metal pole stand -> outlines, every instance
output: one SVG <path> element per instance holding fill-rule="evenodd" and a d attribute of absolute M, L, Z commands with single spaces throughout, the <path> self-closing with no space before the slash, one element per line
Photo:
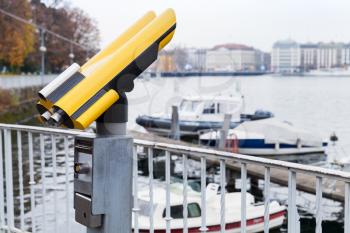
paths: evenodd
<path fill-rule="evenodd" d="M 87 233 L 128 233 L 132 231 L 132 175 L 133 153 L 133 139 L 126 135 L 126 122 L 106 122 L 106 119 L 110 119 L 110 114 L 114 114 L 119 111 L 108 110 L 97 122 L 97 133 L 96 137 L 88 139 L 84 138 L 77 138 L 75 148 L 75 167 L 74 196 L 74 205 L 76 212 L 76 221 L 87 226 Z M 88 172 L 90 167 L 92 172 Z"/>

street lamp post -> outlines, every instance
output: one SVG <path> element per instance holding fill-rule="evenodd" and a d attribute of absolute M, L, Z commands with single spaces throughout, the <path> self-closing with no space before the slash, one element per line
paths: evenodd
<path fill-rule="evenodd" d="M 69 52 L 70 63 L 73 64 L 75 55 L 74 56 L 73 45 L 72 43 L 70 46 L 70 54 Z"/>
<path fill-rule="evenodd" d="M 41 29 L 40 32 L 40 47 L 39 49 L 41 53 L 41 71 L 40 75 L 41 79 L 41 86 L 44 86 L 44 82 L 45 66 L 45 54 L 47 50 L 45 46 L 45 33 L 44 29 Z"/>

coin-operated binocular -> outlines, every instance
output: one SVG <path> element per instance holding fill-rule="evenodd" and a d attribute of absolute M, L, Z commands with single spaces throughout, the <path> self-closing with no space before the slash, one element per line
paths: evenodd
<path fill-rule="evenodd" d="M 115 104 L 121 102 L 126 106 L 124 93 L 133 90 L 133 80 L 156 60 L 159 51 L 170 41 L 174 34 L 176 25 L 176 19 L 173 10 L 169 9 L 156 18 L 154 12 L 149 12 L 139 20 L 107 47 L 101 51 L 88 61 L 81 67 L 77 64 L 72 65 L 44 88 L 39 93 L 39 101 L 37 104 L 37 108 L 41 115 L 41 119 L 51 125 L 63 125 L 69 128 L 85 129 L 94 121 L 101 116 Z M 104 120 L 108 122 L 125 122 L 127 119 L 127 113 L 125 110 L 122 115 L 116 114 L 105 115 Z"/>
<path fill-rule="evenodd" d="M 154 12 L 149 12 L 137 21 L 106 48 L 102 50 L 83 65 L 73 64 L 39 92 L 39 99 L 37 106 L 42 121 L 50 125 L 79 129 L 86 129 L 92 122 L 97 121 L 97 135 L 89 137 L 85 136 L 77 137 L 75 141 L 74 176 L 74 205 L 76 213 L 76 221 L 88 227 L 88 232 L 102 232 L 106 233 L 117 232 L 124 233 L 131 232 L 132 172 L 133 143 L 132 138 L 125 135 L 128 107 L 125 93 L 131 91 L 134 85 L 133 80 L 156 60 L 159 52 L 173 37 L 176 25 L 176 18 L 173 10 L 169 9 L 157 17 Z"/>

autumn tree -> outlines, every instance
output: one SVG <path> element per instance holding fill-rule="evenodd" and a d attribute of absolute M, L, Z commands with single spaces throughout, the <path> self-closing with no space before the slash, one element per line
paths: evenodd
<path fill-rule="evenodd" d="M 74 61 L 80 64 L 83 64 L 88 56 L 90 56 L 98 50 L 99 41 L 99 33 L 96 22 L 89 17 L 85 12 L 77 8 L 64 7 L 49 6 L 43 3 L 39 0 L 32 0 L 33 16 L 35 23 L 47 29 L 78 43 L 80 46 L 74 45 L 66 41 L 45 32 L 45 45 L 47 49 L 46 58 L 46 70 L 53 72 L 59 72 L 70 64 L 70 60 L 69 55 L 72 51 L 74 55 Z M 36 67 L 40 66 L 40 50 L 35 50 L 26 60 L 25 67 Z M 38 33 L 37 36 L 35 48 L 39 48 L 40 44 L 40 36 Z"/>
<path fill-rule="evenodd" d="M 33 50 L 34 40 L 33 27 L 27 24 L 17 21 L 10 17 L 0 13 L 0 64 L 9 65 L 7 66 L 17 67 L 21 66 L 24 60 L 29 53 Z M 0 0 L 0 8 L 5 11 L 10 12 L 25 19 L 30 20 L 32 16 L 30 3 L 26 0 Z"/>

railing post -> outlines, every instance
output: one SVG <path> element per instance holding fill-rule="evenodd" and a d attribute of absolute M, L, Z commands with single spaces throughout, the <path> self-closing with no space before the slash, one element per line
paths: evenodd
<path fill-rule="evenodd" d="M 246 163 L 242 163 L 241 166 L 241 233 L 246 233 L 246 209 L 247 205 L 246 201 L 247 187 L 247 165 Z"/>
<path fill-rule="evenodd" d="M 42 185 L 41 183 L 42 189 L 42 206 L 43 224 L 43 231 L 46 232 L 46 199 L 45 201 L 46 195 L 46 184 L 45 165 L 45 152 L 44 135 L 42 134 L 40 134 L 40 151 L 41 169 L 41 179 Z"/>
<path fill-rule="evenodd" d="M 55 218 L 54 223 L 54 232 L 57 233 L 57 218 L 58 220 L 57 211 L 57 192 L 56 188 L 57 184 L 57 174 L 56 153 L 56 136 L 52 134 L 51 137 L 51 143 L 52 151 L 51 149 L 52 154 L 52 158 L 53 174 L 54 196 L 54 214 Z"/>
<path fill-rule="evenodd" d="M 184 154 L 183 155 L 183 233 L 188 233 L 188 189 L 187 191 L 188 185 L 188 156 Z"/>
<path fill-rule="evenodd" d="M 14 226 L 14 204 L 13 187 L 13 183 L 12 162 L 12 148 L 11 131 L 7 129 L 4 130 L 5 146 L 5 166 L 6 186 L 6 202 L 7 226 L 11 228 L 15 227 Z"/>
<path fill-rule="evenodd" d="M 264 212 L 264 233 L 269 233 L 269 223 L 270 215 L 269 211 L 270 197 L 270 169 L 269 167 L 265 167 L 265 171 L 264 186 Z"/>
<path fill-rule="evenodd" d="M 201 158 L 201 203 L 202 211 L 201 226 L 199 230 L 202 232 L 206 232 L 208 229 L 206 226 L 206 159 L 203 155 Z"/>
<path fill-rule="evenodd" d="M 154 177 L 153 176 L 153 149 L 152 147 L 148 147 L 148 159 L 149 177 L 149 187 L 150 205 L 150 233 L 154 233 L 154 202 L 153 181 Z"/>
<path fill-rule="evenodd" d="M 297 229 L 297 219 L 296 200 L 296 172 L 289 169 L 288 193 L 288 232 L 295 233 L 296 233 Z"/>
<path fill-rule="evenodd" d="M 23 182 L 23 172 L 22 153 L 22 136 L 21 131 L 17 131 L 17 135 L 18 161 L 18 179 L 19 185 L 20 211 L 20 229 L 23 230 L 24 230 L 24 201 Z"/>
<path fill-rule="evenodd" d="M 221 233 L 225 233 L 226 227 L 225 217 L 226 211 L 225 199 L 226 189 L 225 187 L 226 183 L 226 167 L 225 160 L 221 159 L 223 160 L 220 160 L 220 176 L 221 196 L 220 209 L 221 207 L 220 214 L 220 223 Z"/>
<path fill-rule="evenodd" d="M 166 223 L 166 233 L 170 233 L 171 231 L 171 222 L 172 218 L 171 218 L 170 199 L 170 178 L 171 172 L 170 174 L 171 163 L 170 165 L 171 159 L 170 153 L 169 151 L 165 151 L 165 169 L 166 187 L 166 219 L 165 217 Z"/>
<path fill-rule="evenodd" d="M 66 207 L 65 205 L 66 211 L 66 232 L 69 233 L 70 233 L 71 229 L 70 228 L 70 213 L 69 215 L 70 207 L 69 200 L 71 195 L 69 187 L 69 143 L 68 138 L 66 135 L 64 138 L 64 142 L 65 160 L 65 174 L 66 172 L 65 179 L 66 198 Z"/>
<path fill-rule="evenodd" d="M 134 215 L 134 233 L 138 233 L 139 232 L 138 219 L 139 206 L 138 205 L 138 164 L 137 151 L 137 147 L 135 144 L 133 147 L 133 191 L 134 203 L 132 211 L 133 211 Z"/>
<path fill-rule="evenodd" d="M 34 169 L 33 150 L 33 136 L 31 132 L 28 132 L 28 144 L 29 164 L 29 171 L 30 179 L 29 183 L 30 187 L 30 192 L 31 212 L 31 218 L 32 232 L 35 233 L 36 231 L 36 225 L 35 212 L 36 214 L 35 205 L 36 207 L 35 200 L 35 188 Z"/>
<path fill-rule="evenodd" d="M 322 233 L 322 177 L 316 177 L 316 233 Z"/>
<path fill-rule="evenodd" d="M 5 209 L 4 200 L 4 185 L 3 168 L 3 139 L 2 135 L 3 131 L 4 130 L 0 129 L 0 227 L 4 226 L 5 224 L 5 216 L 4 207 Z"/>
<path fill-rule="evenodd" d="M 344 233 L 350 233 L 350 220 L 349 222 L 350 216 L 350 183 L 348 182 L 346 182 L 345 185 L 345 192 L 344 209 Z"/>

